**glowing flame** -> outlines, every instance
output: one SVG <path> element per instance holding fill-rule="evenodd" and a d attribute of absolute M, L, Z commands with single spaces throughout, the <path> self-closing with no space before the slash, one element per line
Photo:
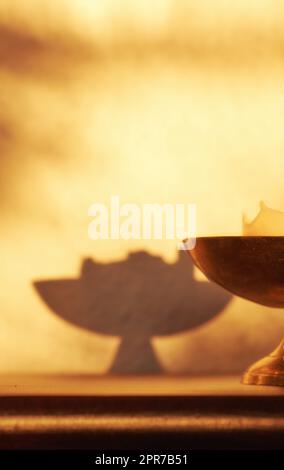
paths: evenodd
<path fill-rule="evenodd" d="M 284 212 L 283 212 L 269 208 L 262 200 L 260 203 L 260 210 L 259 212 L 253 221 L 249 222 L 245 214 L 243 217 L 243 236 L 284 236 Z"/>

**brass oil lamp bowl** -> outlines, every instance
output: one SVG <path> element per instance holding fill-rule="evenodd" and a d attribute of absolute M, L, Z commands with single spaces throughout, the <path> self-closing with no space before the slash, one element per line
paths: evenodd
<path fill-rule="evenodd" d="M 266 306 L 284 309 L 284 236 L 223 236 L 219 237 L 197 237 L 195 248 L 187 250 L 196 266 L 211 280 L 238 296 Z M 265 357 L 254 364 L 243 374 L 242 383 L 249 384 L 284 386 L 284 337 L 281 343 L 269 356 Z"/>

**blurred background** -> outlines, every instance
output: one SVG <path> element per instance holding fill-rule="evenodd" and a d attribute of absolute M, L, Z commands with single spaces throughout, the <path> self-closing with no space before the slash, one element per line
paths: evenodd
<path fill-rule="evenodd" d="M 201 0 L 119 0 L 24 0 L 2 0 L 0 6 L 0 365 L 0 372 L 77 372 L 102 374 L 108 372 L 158 372 L 200 374 L 239 373 L 253 361 L 270 351 L 284 334 L 284 311 L 270 309 L 230 296 L 204 279 L 177 251 L 175 242 L 166 240 L 128 241 L 108 240 L 92 241 L 88 239 L 88 207 L 95 202 L 109 203 L 110 195 L 120 195 L 121 202 L 148 203 L 197 203 L 198 235 L 241 235 L 243 211 L 253 218 L 262 200 L 277 210 L 284 210 L 283 160 L 284 76 L 284 5 L 274 0 Z M 34 282 L 56 280 L 77 280 L 79 284 L 64 284 L 62 293 L 63 313 L 56 316 L 37 293 Z M 121 359 L 122 337 L 125 333 L 133 341 Z M 93 322 L 92 317 L 101 319 L 107 313 L 107 323 Z M 195 289 L 205 288 L 207 301 Z M 140 314 L 132 314 L 137 303 Z"/>

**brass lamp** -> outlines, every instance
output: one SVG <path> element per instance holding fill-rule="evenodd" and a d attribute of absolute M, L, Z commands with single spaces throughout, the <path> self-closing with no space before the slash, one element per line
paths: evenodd
<path fill-rule="evenodd" d="M 269 209 L 262 203 L 260 213 L 252 224 L 244 227 L 245 236 L 198 237 L 194 248 L 187 250 L 197 267 L 211 280 L 238 296 L 263 305 L 275 308 L 284 308 L 284 236 L 280 234 L 283 228 L 284 214 Z M 284 386 L 284 338 L 278 348 L 268 356 L 253 364 L 245 373 L 242 379 L 243 384 L 254 384 Z M 272 233 L 279 233 L 276 235 L 250 235 L 254 226 L 254 233 L 264 232 L 264 215 L 270 219 L 267 225 Z"/>

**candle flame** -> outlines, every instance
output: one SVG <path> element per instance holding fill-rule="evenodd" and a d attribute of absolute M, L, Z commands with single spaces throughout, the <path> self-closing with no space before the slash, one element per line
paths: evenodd
<path fill-rule="evenodd" d="M 256 217 L 250 222 L 245 214 L 243 216 L 243 236 L 284 236 L 284 212 L 279 211 L 268 207 L 262 200 L 260 203 L 260 210 Z"/>

